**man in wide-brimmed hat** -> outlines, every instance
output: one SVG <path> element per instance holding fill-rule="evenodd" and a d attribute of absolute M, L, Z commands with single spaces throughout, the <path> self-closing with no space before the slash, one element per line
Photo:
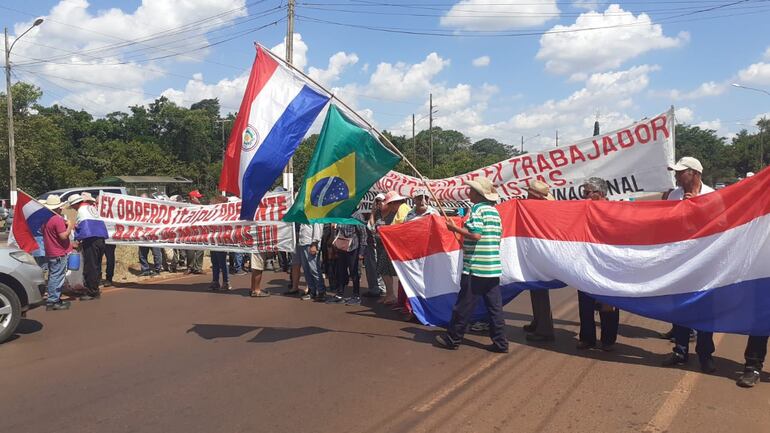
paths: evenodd
<path fill-rule="evenodd" d="M 523 327 L 526 332 L 526 340 L 532 342 L 549 342 L 555 339 L 549 292 L 547 289 L 530 290 L 530 295 L 533 314 L 533 319 L 531 323 Z M 526 188 L 528 200 L 555 200 L 550 191 L 550 186 L 545 182 L 538 180 L 533 180 Z"/>
<path fill-rule="evenodd" d="M 458 349 L 479 298 L 483 298 L 490 320 L 490 334 L 493 343 L 488 349 L 493 352 L 508 353 L 508 342 L 504 332 L 504 323 L 501 293 L 499 284 L 502 271 L 500 256 L 500 245 L 502 233 L 501 217 L 493 204 L 500 199 L 494 186 L 487 178 L 482 177 L 475 180 L 464 181 L 470 188 L 470 200 L 474 203 L 463 226 L 458 228 L 451 219 L 446 222 L 448 230 L 463 235 L 463 267 L 458 296 L 446 334 L 440 335 L 437 340 L 438 345 L 448 349 Z"/>
<path fill-rule="evenodd" d="M 66 221 L 61 215 L 63 203 L 58 195 L 48 195 L 44 205 L 55 213 L 45 224 L 43 230 L 43 238 L 48 268 L 48 278 L 46 306 L 46 311 L 66 310 L 70 308 L 70 303 L 61 300 L 61 293 L 65 278 L 67 267 L 67 257 L 71 250 L 69 238 L 75 226 L 75 220 Z"/>
<path fill-rule="evenodd" d="M 70 198 L 69 202 L 70 206 L 77 211 L 75 238 L 80 244 L 82 252 L 84 285 L 87 293 L 79 298 L 82 302 L 100 298 L 101 263 L 104 256 L 105 241 L 108 237 L 106 226 L 102 220 L 98 219 L 98 212 L 95 205 L 96 201 L 88 191 L 81 194 L 77 194 Z"/>

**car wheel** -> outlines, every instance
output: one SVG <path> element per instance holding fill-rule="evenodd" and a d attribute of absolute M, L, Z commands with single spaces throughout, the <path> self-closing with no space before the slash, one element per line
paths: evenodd
<path fill-rule="evenodd" d="M 20 320 L 21 316 L 21 307 L 19 298 L 11 288 L 4 284 L 0 283 L 0 344 L 13 335 Z"/>

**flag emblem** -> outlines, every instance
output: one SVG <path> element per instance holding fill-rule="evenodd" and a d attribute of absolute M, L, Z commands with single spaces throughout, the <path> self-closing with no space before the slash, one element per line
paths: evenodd
<path fill-rule="evenodd" d="M 248 125 L 246 129 L 244 130 L 243 135 L 242 150 L 247 152 L 251 150 L 255 147 L 259 140 L 259 135 L 256 129 L 252 125 Z"/>
<path fill-rule="evenodd" d="M 323 218 L 338 205 L 351 198 L 351 191 L 356 191 L 356 155 L 354 151 L 345 156 L 306 180 L 306 191 L 311 191 L 306 196 L 305 210 L 309 218 Z"/>

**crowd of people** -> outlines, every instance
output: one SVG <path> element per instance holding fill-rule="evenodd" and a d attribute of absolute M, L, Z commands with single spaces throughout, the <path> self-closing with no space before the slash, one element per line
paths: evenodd
<path fill-rule="evenodd" d="M 411 198 L 413 206 L 407 204 L 408 198 L 393 191 L 375 196 L 371 210 L 360 210 L 353 216 L 360 224 L 295 224 L 296 246 L 294 253 L 258 253 L 248 254 L 211 251 L 212 274 L 211 291 L 230 290 L 229 275 L 251 272 L 250 297 L 270 297 L 271 293 L 261 287 L 263 272 L 270 261 L 277 261 L 282 270 L 289 272 L 290 280 L 287 295 L 310 301 L 336 304 L 359 305 L 362 297 L 371 297 L 399 312 L 403 320 L 414 320 L 412 308 L 379 234 L 379 227 L 398 224 L 440 213 L 431 204 L 428 190 L 417 190 Z M 461 211 L 467 216 L 460 227 L 447 218 L 446 229 L 462 236 L 463 266 L 459 293 L 446 333 L 437 336 L 437 344 L 447 349 L 458 349 L 467 330 L 488 334 L 492 341 L 489 351 L 508 353 L 508 340 L 505 335 L 500 283 L 502 272 L 500 249 L 502 223 L 495 205 L 500 198 L 491 182 L 482 177 L 466 182 L 470 189 L 471 208 Z M 82 251 L 85 292 L 81 295 L 80 300 L 97 299 L 100 295 L 102 255 L 107 257 L 105 286 L 111 285 L 114 272 L 114 245 L 105 244 L 108 232 L 87 216 L 94 214 L 95 199 L 86 192 L 68 200 L 68 204 L 78 212 L 78 219 L 66 221 L 61 215 L 62 203 L 58 196 L 49 196 L 43 203 L 58 214 L 45 224 L 39 238 L 40 250 L 35 254 L 37 262 L 49 271 L 47 310 L 67 310 L 71 304 L 60 299 L 67 266 L 66 259 L 73 246 L 70 240 L 72 235 Z M 619 308 L 599 302 L 588 293 L 577 291 L 580 327 L 576 349 L 612 351 L 617 339 L 620 317 Z M 697 340 L 695 348 L 703 373 L 715 372 L 713 333 L 690 329 L 674 324 L 671 330 L 661 336 L 674 342 L 672 353 L 663 362 L 663 366 L 680 366 L 688 363 L 690 339 Z M 186 266 L 186 273 L 202 274 L 203 251 L 138 247 L 141 276 L 154 276 L 162 271 L 175 272 Z M 677 187 L 663 195 L 666 200 L 684 200 L 714 191 L 702 182 L 703 167 L 697 159 L 685 156 L 669 168 L 675 175 Z M 535 343 L 555 342 L 554 326 L 548 289 L 532 289 L 530 293 L 533 316 L 532 322 L 524 326 L 527 341 Z M 743 387 L 752 387 L 759 381 L 768 343 L 768 336 L 750 336 L 746 347 L 744 372 L 737 383 Z M 585 200 L 608 200 L 608 188 L 605 179 L 591 177 L 582 184 L 581 191 Z M 547 183 L 537 180 L 530 183 L 526 189 L 528 200 L 555 200 Z M 472 313 L 480 299 L 487 309 L 487 319 L 471 323 Z M 363 263 L 368 290 L 361 294 L 361 269 Z M 190 202 L 199 204 L 202 197 L 196 190 L 189 194 Z M 601 334 L 597 336 L 595 317 L 599 314 Z M 299 282 L 304 274 L 306 284 L 303 288 Z M 147 262 L 150 252 L 153 258 L 152 266 Z"/>

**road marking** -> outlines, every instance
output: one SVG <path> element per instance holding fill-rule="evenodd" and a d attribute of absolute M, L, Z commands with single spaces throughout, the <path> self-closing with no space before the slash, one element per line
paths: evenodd
<path fill-rule="evenodd" d="M 476 369 L 458 381 L 448 386 L 441 390 L 430 400 L 425 404 L 412 408 L 417 412 L 425 412 L 429 411 L 439 403 L 455 391 L 463 386 L 480 374 L 497 363 L 508 357 L 497 355 L 491 355 Z M 568 302 L 551 315 L 555 317 L 563 315 L 576 308 L 575 302 L 567 301 Z"/>
<path fill-rule="evenodd" d="M 662 432 L 667 431 L 683 406 L 689 398 L 692 390 L 698 381 L 704 374 L 699 372 L 687 371 L 679 381 L 653 417 L 648 423 L 644 431 L 647 432 Z M 719 334 L 714 337 L 714 342 L 715 348 L 718 346 L 725 334 Z"/>

